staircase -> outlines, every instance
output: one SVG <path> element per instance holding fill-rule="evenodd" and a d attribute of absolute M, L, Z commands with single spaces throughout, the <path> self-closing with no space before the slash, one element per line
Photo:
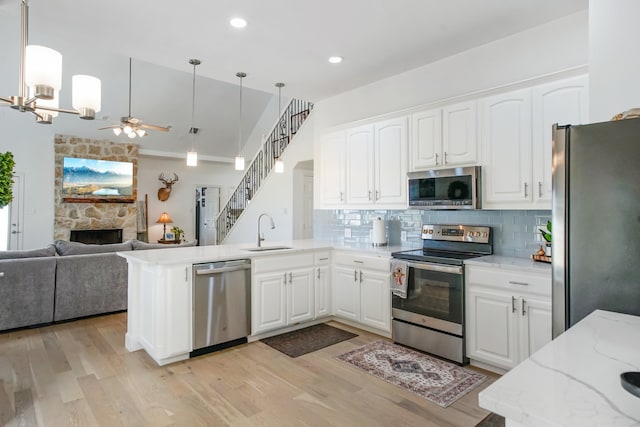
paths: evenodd
<path fill-rule="evenodd" d="M 222 244 L 233 227 L 274 167 L 276 159 L 281 156 L 310 113 L 313 108 L 313 104 L 302 100 L 292 99 L 287 106 L 260 150 L 253 159 L 237 187 L 226 204 L 221 210 L 216 220 L 216 244 Z"/>

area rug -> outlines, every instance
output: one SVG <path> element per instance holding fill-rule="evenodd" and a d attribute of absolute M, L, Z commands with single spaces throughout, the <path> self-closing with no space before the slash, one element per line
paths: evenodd
<path fill-rule="evenodd" d="M 262 342 L 283 353 L 293 358 L 297 357 L 352 338 L 358 336 L 356 334 L 324 324 L 320 324 L 261 340 Z"/>
<path fill-rule="evenodd" d="M 443 407 L 447 407 L 485 380 L 486 376 L 413 350 L 385 341 L 377 341 L 338 356 L 337 359 L 351 364 L 385 381 L 403 388 L 421 396 Z"/>
<path fill-rule="evenodd" d="M 505 418 L 495 413 L 491 413 L 481 421 L 474 427 L 505 427 Z"/>

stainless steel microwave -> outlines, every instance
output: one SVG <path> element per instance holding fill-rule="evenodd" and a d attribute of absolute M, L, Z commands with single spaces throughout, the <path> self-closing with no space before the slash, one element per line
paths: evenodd
<path fill-rule="evenodd" d="M 465 167 L 408 173 L 408 208 L 453 210 L 462 209 L 481 209 L 480 166 Z"/>

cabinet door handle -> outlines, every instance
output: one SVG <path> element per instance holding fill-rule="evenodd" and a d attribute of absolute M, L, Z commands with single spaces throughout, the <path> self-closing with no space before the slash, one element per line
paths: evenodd
<path fill-rule="evenodd" d="M 185 282 L 188 282 L 188 267 L 185 267 Z"/>
<path fill-rule="evenodd" d="M 448 164 L 447 157 L 447 152 L 442 153 L 444 154 L 444 165 Z"/>
<path fill-rule="evenodd" d="M 289 272 L 289 282 L 291 285 L 292 281 L 292 274 L 293 273 Z"/>
<path fill-rule="evenodd" d="M 340 202 L 343 202 L 344 200 L 343 193 L 341 190 L 340 195 Z"/>
<path fill-rule="evenodd" d="M 538 183 L 539 195 L 539 197 L 542 197 L 543 193 L 542 188 L 542 183 L 540 180 Z"/>
<path fill-rule="evenodd" d="M 521 303 L 522 311 L 522 315 L 525 316 L 526 312 L 525 306 L 526 302 L 527 301 L 523 298 L 522 297 Z"/>
<path fill-rule="evenodd" d="M 529 284 L 525 282 L 511 281 L 510 281 L 507 283 L 515 285 L 528 286 Z"/>
<path fill-rule="evenodd" d="M 287 274 L 285 271 L 284 276 L 284 282 L 286 286 L 287 280 Z"/>
<path fill-rule="evenodd" d="M 368 194 L 368 199 L 369 201 L 373 200 L 371 198 L 371 193 L 372 193 L 369 189 Z"/>
<path fill-rule="evenodd" d="M 439 164 L 439 155 L 437 152 L 435 155 L 435 165 L 438 166 Z"/>
<path fill-rule="evenodd" d="M 379 199 L 379 190 L 376 190 L 375 192 L 375 196 L 374 201 L 380 200 Z"/>
<path fill-rule="evenodd" d="M 354 270 L 354 282 L 357 282 L 358 278 L 357 280 L 357 270 Z"/>
<path fill-rule="evenodd" d="M 320 279 L 321 271 L 320 273 L 320 268 L 317 268 L 317 278 Z"/>
<path fill-rule="evenodd" d="M 525 181 L 524 186 L 524 197 L 527 198 L 528 196 L 528 185 Z"/>
<path fill-rule="evenodd" d="M 360 271 L 360 283 L 364 282 L 363 281 L 363 274 L 361 270 Z"/>
<path fill-rule="evenodd" d="M 516 311 L 516 307 L 515 305 L 516 299 L 513 295 L 512 297 L 512 313 L 515 313 Z"/>

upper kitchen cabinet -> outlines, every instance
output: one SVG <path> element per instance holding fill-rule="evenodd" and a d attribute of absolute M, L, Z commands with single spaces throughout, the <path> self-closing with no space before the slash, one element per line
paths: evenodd
<path fill-rule="evenodd" d="M 483 208 L 524 208 L 530 206 L 532 201 L 531 178 L 531 92 L 529 88 L 489 97 L 482 100 L 482 122 L 483 126 L 482 135 L 484 165 L 483 170 Z"/>
<path fill-rule="evenodd" d="M 451 167 L 477 164 L 478 160 L 477 149 L 477 125 L 476 101 L 469 101 L 417 113 L 411 116 L 412 129 L 410 143 L 410 171 L 417 171 L 445 167 Z"/>
<path fill-rule="evenodd" d="M 347 204 L 351 206 L 369 207 L 373 205 L 394 206 L 400 208 L 406 208 L 407 138 L 407 117 L 400 117 L 346 130 L 346 182 Z"/>
<path fill-rule="evenodd" d="M 321 138 L 319 150 L 320 162 L 319 186 L 321 198 L 321 204 L 329 206 L 340 205 L 345 204 L 345 131 L 341 131 L 325 135 Z"/>
<path fill-rule="evenodd" d="M 552 125 L 557 124 L 563 125 L 570 124 L 584 124 L 588 122 L 588 78 L 587 75 L 559 81 L 534 87 L 532 91 L 532 110 L 533 164 L 534 202 L 539 209 L 551 209 L 552 183 Z"/>
<path fill-rule="evenodd" d="M 574 78 L 561 80 L 485 98 L 481 101 L 483 165 L 483 207 L 490 209 L 551 209 L 552 175 L 552 125 L 556 123 L 563 124 L 578 124 L 587 122 L 588 101 L 587 96 L 587 75 Z"/>

